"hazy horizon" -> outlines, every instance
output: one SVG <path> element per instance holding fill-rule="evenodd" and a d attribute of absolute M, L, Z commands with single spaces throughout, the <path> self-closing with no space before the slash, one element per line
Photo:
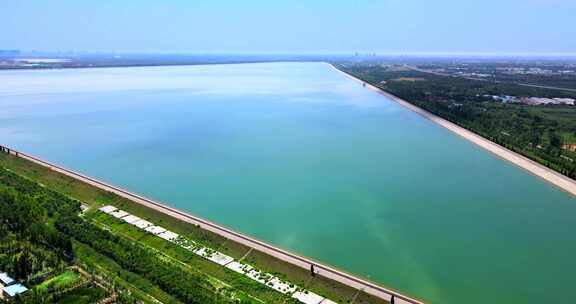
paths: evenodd
<path fill-rule="evenodd" d="M 572 23 L 576 0 L 524 0 L 463 2 L 454 0 L 431 1 L 417 0 L 367 0 L 345 1 L 279 1 L 269 2 L 258 0 L 238 2 L 222 0 L 198 3 L 179 0 L 167 1 L 73 1 L 69 0 L 35 1 L 3 2 L 2 7 L 7 14 L 0 21 L 1 49 L 12 49 L 54 51 L 78 51 L 136 53 L 242 54 L 327 54 L 376 53 L 380 55 L 539 55 L 571 56 L 576 54 L 576 28 Z"/>
<path fill-rule="evenodd" d="M 500 53 L 464 52 L 459 53 L 443 52 L 406 52 L 402 53 L 384 52 L 280 52 L 258 52 L 254 51 L 238 52 L 220 52 L 216 51 L 212 52 L 178 51 L 163 50 L 157 51 L 135 50 L 126 51 L 120 50 L 103 50 L 81 49 L 67 49 L 63 50 L 47 49 L 30 49 L 8 48 L 0 48 L 1 51 L 18 51 L 24 55 L 29 55 L 48 56 L 53 55 L 57 56 L 76 55 L 154 55 L 168 56 L 170 55 L 181 56 L 283 56 L 351 56 L 356 55 L 366 57 L 374 56 L 380 57 L 445 58 L 497 58 L 519 57 L 532 58 L 567 58 L 571 59 L 576 57 L 576 52 L 570 53 L 558 53 L 542 52 L 538 53 L 504 52 Z"/>

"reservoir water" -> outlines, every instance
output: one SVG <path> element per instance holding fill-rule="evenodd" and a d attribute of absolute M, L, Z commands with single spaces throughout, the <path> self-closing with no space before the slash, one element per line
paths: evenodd
<path fill-rule="evenodd" d="M 566 303 L 576 301 L 573 291 L 576 266 L 576 202 L 575 198 L 353 81 L 322 63 L 270 63 L 229 65 L 84 69 L 0 72 L 0 142 L 161 201 L 287 249 L 336 266 L 433 303 Z"/>

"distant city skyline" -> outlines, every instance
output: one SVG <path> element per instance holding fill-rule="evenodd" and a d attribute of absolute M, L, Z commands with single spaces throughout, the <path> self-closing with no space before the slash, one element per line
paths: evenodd
<path fill-rule="evenodd" d="M 573 13 L 576 9 L 576 0 L 506 0 L 464 1 L 448 0 L 432 1 L 420 0 L 290 1 L 264 1 L 260 0 L 234 1 L 219 0 L 207 2 L 176 0 L 169 1 L 135 0 L 120 1 L 24 0 L 6 2 L 0 5 L 5 14 L 0 21 L 0 49 L 12 49 L 50 51 L 81 51 L 218 54 L 234 53 L 247 54 L 261 53 L 274 54 L 330 54 L 357 53 L 424 55 L 572 55 L 576 53 L 576 28 L 573 24 Z"/>

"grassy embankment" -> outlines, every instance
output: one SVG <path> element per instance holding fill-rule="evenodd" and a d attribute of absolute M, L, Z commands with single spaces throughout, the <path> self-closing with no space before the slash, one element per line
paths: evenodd
<path fill-rule="evenodd" d="M 308 271 L 224 238 L 220 236 L 108 192 L 102 190 L 28 161 L 10 155 L 0 154 L 0 165 L 20 175 L 37 182 L 51 189 L 88 204 L 90 209 L 84 217 L 124 239 L 135 241 L 146 249 L 161 255 L 182 267 L 183 271 L 199 272 L 208 276 L 210 282 L 224 286 L 233 286 L 238 293 L 236 296 L 243 299 L 269 302 L 288 303 L 292 300 L 231 271 L 201 258 L 175 245 L 141 232 L 126 224 L 94 212 L 100 206 L 110 204 L 155 223 L 209 247 L 246 262 L 264 271 L 269 272 L 300 286 L 341 303 L 348 303 L 353 299 L 358 303 L 386 303 L 384 301 L 339 283 L 319 276 L 311 277 Z M 129 271 L 123 269 L 111 259 L 96 252 L 90 247 L 74 241 L 74 252 L 84 263 L 88 263 L 106 273 L 115 275 L 115 284 L 131 290 L 146 302 L 151 303 L 157 300 L 167 303 L 174 303 L 178 302 L 149 281 Z"/>
<path fill-rule="evenodd" d="M 59 275 L 45 281 L 40 284 L 35 288 L 46 290 L 50 288 L 55 288 L 55 289 L 59 288 L 73 284 L 81 279 L 81 277 L 79 273 L 72 271 L 65 271 Z"/>

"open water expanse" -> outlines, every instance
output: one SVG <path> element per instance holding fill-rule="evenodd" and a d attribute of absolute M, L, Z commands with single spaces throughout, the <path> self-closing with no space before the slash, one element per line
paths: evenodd
<path fill-rule="evenodd" d="M 0 142 L 29 153 L 139 193 L 282 247 L 368 278 L 433 303 L 575 303 L 576 243 L 576 202 L 575 198 L 357 83 L 322 63 L 268 63 L 227 65 L 84 69 L 0 72 Z"/>

